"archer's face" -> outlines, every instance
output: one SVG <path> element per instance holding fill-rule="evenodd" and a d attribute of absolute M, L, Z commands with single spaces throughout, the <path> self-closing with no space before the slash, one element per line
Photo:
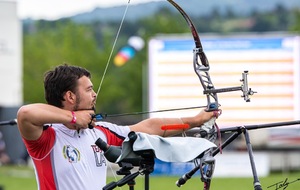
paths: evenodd
<path fill-rule="evenodd" d="M 84 76 L 79 79 L 78 80 L 78 84 L 76 94 L 76 104 L 74 110 L 79 110 L 94 109 L 96 102 L 96 94 L 94 90 L 93 89 L 93 85 L 91 81 L 88 77 Z"/>

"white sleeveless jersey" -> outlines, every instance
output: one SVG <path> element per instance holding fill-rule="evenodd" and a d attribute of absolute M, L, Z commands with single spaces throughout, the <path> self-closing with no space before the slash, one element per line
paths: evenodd
<path fill-rule="evenodd" d="M 106 182 L 107 161 L 104 156 L 102 150 L 95 145 L 96 140 L 100 138 L 111 145 L 120 146 L 130 131 L 129 126 L 119 126 L 109 123 L 99 121 L 94 129 L 87 129 L 78 131 L 69 129 L 61 124 L 54 124 L 49 127 L 45 127 L 42 135 L 38 140 L 30 141 L 23 139 L 29 153 L 33 160 L 39 190 L 100 190 L 105 186 Z"/>

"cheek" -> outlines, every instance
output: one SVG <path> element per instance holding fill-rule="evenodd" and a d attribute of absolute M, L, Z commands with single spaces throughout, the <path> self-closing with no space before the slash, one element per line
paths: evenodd
<path fill-rule="evenodd" d="M 87 102 L 93 100 L 93 93 L 89 92 L 85 93 L 83 96 L 82 94 L 83 100 L 83 101 Z"/>

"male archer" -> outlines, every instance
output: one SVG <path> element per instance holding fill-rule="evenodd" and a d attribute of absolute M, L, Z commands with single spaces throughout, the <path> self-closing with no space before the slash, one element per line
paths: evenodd
<path fill-rule="evenodd" d="M 203 110 L 195 116 L 178 118 L 150 118 L 129 126 L 122 126 L 106 122 L 96 122 L 92 117 L 95 112 L 96 96 L 91 79 L 91 73 L 85 69 L 80 67 L 63 64 L 45 73 L 44 82 L 45 98 L 48 104 L 38 103 L 25 105 L 20 108 L 17 115 L 18 127 L 28 152 L 35 166 L 36 178 L 38 185 L 38 189 L 43 190 L 61 189 L 66 190 L 100 190 L 106 183 L 106 164 L 97 164 L 97 156 L 95 156 L 95 141 L 99 138 L 103 139 L 109 145 L 121 146 L 123 141 L 130 131 L 141 132 L 153 135 L 166 136 L 174 135 L 182 132 L 182 130 L 163 131 L 160 127 L 164 125 L 181 124 L 188 124 L 190 128 L 197 127 L 208 121 L 215 116 L 212 112 L 207 112 Z M 92 124 L 92 129 L 87 127 Z M 98 154 L 104 154 L 100 150 Z"/>

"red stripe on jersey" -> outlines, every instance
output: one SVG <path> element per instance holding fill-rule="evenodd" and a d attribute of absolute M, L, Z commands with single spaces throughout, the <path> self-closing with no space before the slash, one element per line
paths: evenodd
<path fill-rule="evenodd" d="M 44 160 L 39 160 L 33 159 L 33 161 L 35 165 L 38 177 L 39 189 L 42 190 L 56 190 L 56 187 L 53 174 L 51 161 L 50 154 L 43 159 Z"/>
<path fill-rule="evenodd" d="M 41 190 L 55 190 L 56 188 L 55 182 L 54 179 L 50 154 L 50 152 L 54 145 L 55 139 L 55 132 L 53 128 L 51 127 L 47 127 L 43 132 L 40 138 L 36 140 L 29 140 L 23 139 L 24 143 L 27 148 L 28 152 L 33 159 L 36 169 L 38 178 L 39 188 Z"/>
<path fill-rule="evenodd" d="M 95 126 L 95 128 L 100 130 L 106 135 L 107 139 L 107 144 L 117 146 L 122 146 L 122 142 L 124 141 L 125 137 L 121 136 L 116 133 L 112 131 L 108 128 L 106 128 L 102 126 Z"/>

